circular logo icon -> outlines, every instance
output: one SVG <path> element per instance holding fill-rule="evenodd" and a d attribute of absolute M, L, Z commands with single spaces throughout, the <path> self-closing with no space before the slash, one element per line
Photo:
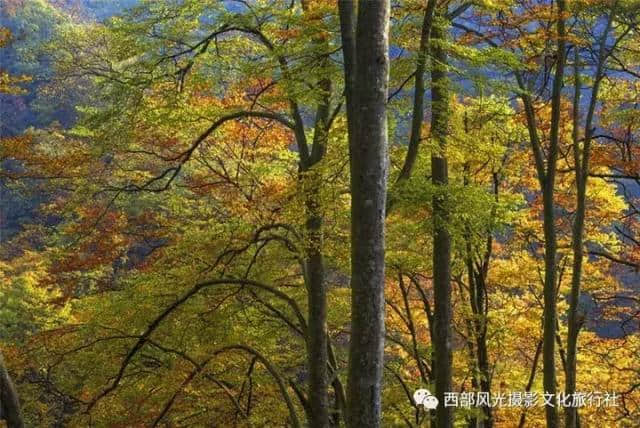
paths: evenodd
<path fill-rule="evenodd" d="M 413 396 L 414 400 L 418 406 L 421 405 L 426 409 L 431 410 L 435 409 L 438 405 L 438 399 L 433 395 L 432 395 L 430 391 L 426 389 L 419 389 L 414 392 Z"/>

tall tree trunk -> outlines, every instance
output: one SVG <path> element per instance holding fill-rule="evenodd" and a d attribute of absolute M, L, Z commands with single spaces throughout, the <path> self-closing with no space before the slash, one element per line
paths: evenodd
<path fill-rule="evenodd" d="M 488 303 L 487 288 L 487 280 L 489 265 L 492 255 L 493 235 L 489 228 L 486 237 L 484 252 L 481 263 L 474 263 L 474 256 L 477 252 L 473 248 L 470 230 L 466 232 L 466 261 L 469 290 L 470 305 L 473 317 L 472 326 L 473 339 L 475 339 L 475 349 L 474 356 L 476 373 L 474 373 L 474 379 L 481 392 L 491 393 L 491 375 L 489 365 L 489 357 L 487 341 Z M 482 407 L 483 414 L 474 417 L 476 422 L 474 426 L 488 428 L 492 428 L 494 424 L 491 405 L 486 405 Z M 495 205 L 499 203 L 500 172 L 492 172 L 492 183 Z M 464 185 L 468 186 L 470 182 L 470 165 L 464 164 Z M 496 218 L 496 206 L 493 206 L 490 218 Z M 468 122 L 464 119 L 465 133 L 469 135 Z"/>
<path fill-rule="evenodd" d="M 308 353 L 309 387 L 310 428 L 326 428 L 329 423 L 328 383 L 327 303 L 326 298 L 326 287 L 322 249 L 323 244 L 322 227 L 323 218 L 321 209 L 320 194 L 321 178 L 318 171 L 307 171 L 303 177 L 306 209 L 306 266 L 308 306 L 308 324 L 307 339 Z"/>
<path fill-rule="evenodd" d="M 5 420 L 9 428 L 23 428 L 24 426 L 19 400 L 15 389 L 1 354 L 0 355 L 0 420 Z"/>
<path fill-rule="evenodd" d="M 493 236 L 490 231 L 487 236 L 485 252 L 482 265 L 477 268 L 476 291 L 475 296 L 478 315 L 476 318 L 477 322 L 476 328 L 478 332 L 477 338 L 478 356 L 478 363 L 481 379 L 481 391 L 487 392 L 491 396 L 491 377 L 489 356 L 487 340 L 488 316 L 488 294 L 487 280 L 490 262 L 492 257 L 493 245 Z M 499 202 L 500 180 L 501 172 L 493 172 L 493 186 L 495 206 L 492 210 L 492 218 L 496 217 L 496 207 Z M 494 424 L 493 411 L 491 405 L 486 405 L 482 407 L 484 415 L 484 424 L 485 428 L 493 428 Z M 503 157 L 503 166 L 507 158 Z"/>
<path fill-rule="evenodd" d="M 577 367 L 576 361 L 578 336 L 584 320 L 584 314 L 580 314 L 579 307 L 583 257 L 584 224 L 586 213 L 586 191 L 589 172 L 590 150 L 593 131 L 592 125 L 606 58 L 605 46 L 612 24 L 616 4 L 615 2 L 607 19 L 607 24 L 600 41 L 597 63 L 585 124 L 584 140 L 582 150 L 580 150 L 579 128 L 580 124 L 580 94 L 581 90 L 580 69 L 580 59 L 578 49 L 574 48 L 574 90 L 573 113 L 573 147 L 575 167 L 576 195 L 576 212 L 573 225 L 572 236 L 573 265 L 570 296 L 569 301 L 567 346 L 565 392 L 570 398 L 576 393 Z M 579 428 L 578 409 L 570 406 L 565 408 L 565 428 Z"/>
<path fill-rule="evenodd" d="M 552 405 L 545 406 L 547 428 L 556 428 L 558 424 L 557 402 L 555 398 L 556 392 L 555 344 L 557 317 L 557 298 L 556 292 L 557 270 L 556 260 L 557 250 L 557 240 L 555 228 L 554 192 L 557 157 L 558 155 L 561 93 L 563 85 L 566 50 L 565 16 L 566 6 L 564 0 L 557 0 L 557 59 L 556 70 L 552 88 L 550 134 L 550 143 L 546 174 L 543 185 L 543 205 L 545 248 L 545 271 L 543 297 L 544 307 L 543 336 L 543 377 L 544 393 L 550 394 Z"/>
<path fill-rule="evenodd" d="M 477 371 L 474 375 L 475 383 L 474 387 L 478 387 L 481 392 L 491 393 L 491 384 L 489 362 L 489 358 L 486 335 L 487 331 L 486 295 L 487 291 L 486 286 L 486 278 L 483 273 L 476 270 L 471 257 L 467 256 L 467 266 L 469 282 L 470 296 L 470 303 L 473 315 L 472 330 L 473 337 L 469 340 L 475 340 L 475 348 L 473 358 L 475 358 L 475 367 Z M 493 428 L 493 413 L 490 404 L 482 407 L 482 414 L 475 417 L 476 422 L 474 426 L 488 428 Z"/>
<path fill-rule="evenodd" d="M 440 403 L 436 411 L 436 427 L 441 428 L 453 427 L 453 408 L 444 406 L 445 393 L 452 391 L 452 339 L 451 326 L 452 320 L 450 271 L 451 255 L 451 239 L 448 227 L 449 214 L 447 204 L 448 166 L 446 156 L 446 143 L 449 133 L 449 83 L 447 73 L 447 56 L 443 44 L 446 40 L 443 15 L 437 15 L 432 31 L 432 118 L 431 135 L 438 144 L 437 152 L 432 153 L 431 160 L 432 180 L 437 189 L 433 201 L 433 216 L 434 228 L 433 245 L 434 325 L 435 339 L 434 343 L 435 353 L 435 394 Z"/>
<path fill-rule="evenodd" d="M 576 361 L 578 332 L 581 327 L 581 323 L 578 319 L 578 309 L 583 257 L 583 237 L 585 210 L 585 193 L 586 187 L 583 183 L 579 142 L 579 118 L 581 85 L 579 67 L 579 55 L 577 47 L 574 51 L 574 88 L 573 113 L 573 128 L 572 135 L 575 166 L 576 198 L 577 205 L 572 234 L 573 264 L 571 287 L 569 302 L 567 348 L 567 367 L 565 381 L 565 391 L 570 398 L 575 393 L 576 383 Z M 576 428 L 577 409 L 568 406 L 565 410 L 565 427 L 570 428 Z"/>
<path fill-rule="evenodd" d="M 381 427 L 381 400 L 385 329 L 384 322 L 385 301 L 384 296 L 385 273 L 384 264 L 384 226 L 388 167 L 387 150 L 387 129 L 386 108 L 388 88 L 389 59 L 388 50 L 388 32 L 390 9 L 389 0 L 367 2 L 359 7 L 357 21 L 354 28 L 354 2 L 347 0 L 340 0 L 339 4 L 345 61 L 345 77 L 348 101 L 347 110 L 349 124 L 351 157 L 351 278 L 352 300 L 351 333 L 347 393 L 347 425 L 352 428 L 368 427 L 372 428 Z M 355 43 L 352 38 L 355 30 Z"/>
<path fill-rule="evenodd" d="M 556 261 L 557 247 L 557 239 L 555 229 L 554 196 L 553 181 L 547 174 L 547 180 L 543 192 L 543 215 L 545 247 L 544 261 L 545 269 L 543 299 L 544 308 L 543 335 L 543 377 L 544 393 L 552 395 L 551 405 L 545 406 L 546 419 L 548 428 L 554 428 L 558 426 L 558 417 L 555 405 L 556 383 L 555 354 L 555 342 L 557 314 L 557 302 L 555 290 L 557 277 Z"/>
<path fill-rule="evenodd" d="M 474 391 L 480 391 L 480 373 L 479 354 L 476 349 L 479 351 L 480 319 L 478 304 L 478 288 L 476 282 L 476 270 L 474 264 L 475 249 L 472 243 L 472 234 L 470 225 L 466 224 L 464 230 L 464 238 L 466 242 L 464 258 L 467 271 L 467 277 L 469 297 L 469 306 L 471 310 L 471 317 L 465 319 L 467 330 L 467 346 L 469 350 L 470 368 L 472 372 L 471 382 Z M 475 413 L 467 415 L 467 428 L 482 428 L 483 415 Z M 465 188 L 469 186 L 470 182 L 470 165 L 467 161 L 463 166 L 463 184 Z M 464 131 L 467 136 L 469 134 L 468 121 L 465 113 L 464 122 Z M 460 295 L 464 296 L 464 287 L 460 284 Z"/>
<path fill-rule="evenodd" d="M 543 223 L 545 247 L 544 261 L 545 269 L 543 292 L 543 348 L 542 352 L 543 366 L 543 381 L 544 393 L 551 395 L 551 405 L 545 406 L 545 417 L 548 428 L 556 428 L 558 424 L 558 415 L 555 398 L 556 389 L 555 350 L 557 315 L 556 292 L 557 270 L 556 258 L 557 252 L 557 240 L 555 230 L 554 191 L 558 152 L 561 94 L 563 83 L 566 51 L 565 14 L 566 6 L 564 0 L 557 0 L 557 60 L 552 92 L 552 107 L 550 129 L 550 139 L 547 158 L 545 166 L 544 152 L 538 135 L 534 105 L 523 77 L 519 71 L 514 71 L 521 91 L 520 95 L 523 102 L 529 135 L 534 157 L 537 174 L 543 198 Z"/>
<path fill-rule="evenodd" d="M 324 78 L 319 85 L 324 94 L 323 101 L 318 107 L 315 124 L 312 150 L 309 160 L 302 164 L 302 184 L 305 197 L 306 219 L 306 281 L 307 285 L 309 326 L 307 336 L 309 376 L 309 401 L 311 417 L 310 426 L 314 428 L 323 428 L 329 426 L 328 379 L 328 347 L 326 283 L 323 256 L 323 212 L 321 199 L 322 173 L 320 168 L 314 168 L 324 157 L 328 136 L 331 82 Z"/>
<path fill-rule="evenodd" d="M 307 346 L 309 378 L 308 389 L 308 397 L 310 416 L 309 427 L 314 428 L 325 428 L 329 426 L 329 402 L 328 398 L 329 376 L 329 366 L 336 370 L 334 362 L 329 361 L 330 348 L 327 325 L 327 292 L 323 250 L 323 232 L 324 212 L 321 191 L 323 180 L 322 170 L 318 165 L 324 158 L 326 152 L 330 123 L 330 106 L 332 89 L 332 81 L 328 78 L 321 78 L 318 82 L 317 90 L 321 92 L 321 99 L 317 106 L 311 153 L 306 157 L 301 155 L 301 182 L 305 200 L 306 217 L 305 232 L 305 279 L 307 287 L 308 305 L 308 317 Z M 313 37 L 313 45 L 325 53 L 329 50 L 327 42 L 323 37 Z M 301 4 L 306 15 L 309 11 L 309 3 L 305 0 Z M 326 65 L 328 56 L 321 61 L 321 65 Z M 337 377 L 334 382 L 335 387 L 340 386 Z M 340 400 L 336 391 L 336 403 Z"/>

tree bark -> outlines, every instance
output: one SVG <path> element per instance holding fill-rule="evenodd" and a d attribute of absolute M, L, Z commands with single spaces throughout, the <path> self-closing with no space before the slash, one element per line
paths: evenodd
<path fill-rule="evenodd" d="M 0 356 L 0 420 L 5 420 L 9 428 L 23 428 L 24 424 L 22 416 L 21 409 L 17 393 L 5 365 L 1 353 Z"/>
<path fill-rule="evenodd" d="M 571 396 L 575 393 L 576 383 L 576 360 L 578 332 L 581 326 L 578 320 L 578 309 L 583 257 L 583 239 L 585 208 L 585 202 L 584 192 L 587 188 L 583 184 L 583 178 L 581 167 L 579 140 L 579 125 L 580 95 L 581 87 L 579 67 L 579 52 L 575 48 L 574 65 L 574 88 L 573 113 L 573 129 L 572 133 L 575 168 L 576 190 L 576 199 L 577 205 L 572 234 L 573 264 L 571 288 L 569 300 L 569 309 L 567 321 L 568 326 L 567 343 L 567 366 L 565 382 L 565 392 Z M 577 410 L 568 406 L 565 410 L 565 427 L 570 428 L 576 428 Z"/>
<path fill-rule="evenodd" d="M 323 240 L 321 203 L 319 202 L 320 184 L 320 178 L 315 170 L 302 179 L 305 183 L 306 227 L 306 275 L 308 303 L 308 328 L 307 335 L 309 382 L 309 402 L 311 414 L 310 426 L 314 428 L 323 428 L 328 426 L 329 420 L 328 388 L 327 317 L 326 285 L 322 250 Z"/>
<path fill-rule="evenodd" d="M 477 378 L 475 387 L 479 387 L 479 391 L 491 393 L 491 376 L 489 364 L 489 357 L 487 343 L 487 310 L 485 302 L 487 297 L 486 276 L 474 267 L 471 256 L 467 256 L 466 260 L 468 273 L 470 294 L 470 305 L 472 310 L 473 318 L 471 323 L 472 333 L 474 337 L 469 339 L 470 341 L 475 339 L 475 350 L 474 355 L 477 372 Z M 474 417 L 476 422 L 474 426 L 488 428 L 492 428 L 494 424 L 492 408 L 488 405 L 482 407 L 483 414 Z M 470 255 L 470 245 L 467 250 Z"/>
<path fill-rule="evenodd" d="M 328 379 L 328 348 L 326 282 L 323 255 L 323 212 L 320 192 L 322 184 L 322 174 L 318 168 L 313 168 L 324 156 L 327 140 L 329 116 L 329 95 L 332 86 L 326 78 L 320 84 L 326 95 L 318 108 L 315 124 L 311 158 L 302 164 L 302 185 L 305 199 L 306 231 L 305 241 L 306 247 L 305 263 L 308 304 L 308 321 L 307 344 L 308 350 L 310 423 L 311 428 L 324 428 L 329 426 Z"/>
<path fill-rule="evenodd" d="M 475 351 L 473 357 L 477 373 L 474 373 L 474 387 L 478 387 L 481 392 L 491 393 L 491 378 L 487 340 L 488 307 L 487 280 L 489 265 L 492 255 L 493 235 L 491 230 L 487 230 L 484 251 L 481 262 L 474 262 L 474 255 L 479 252 L 473 248 L 470 227 L 467 227 L 465 237 L 467 241 L 465 258 L 469 287 L 470 306 L 473 317 L 470 323 L 470 331 L 473 335 L 469 341 L 473 347 L 472 339 L 475 339 Z M 489 428 L 494 426 L 492 407 L 486 404 L 482 409 L 483 414 L 471 417 L 474 421 L 470 426 Z M 497 206 L 499 199 L 500 172 L 492 172 L 492 184 L 494 199 Z M 465 163 L 463 183 L 467 187 L 470 183 L 470 166 Z M 466 134 L 469 135 L 468 123 L 465 117 L 464 125 Z M 494 205 L 491 214 L 492 219 L 496 217 L 496 209 Z"/>
<path fill-rule="evenodd" d="M 449 428 L 453 426 L 453 408 L 444 406 L 445 393 L 452 391 L 452 362 L 451 325 L 452 321 L 450 269 L 451 259 L 451 238 L 448 228 L 449 213 L 447 193 L 448 177 L 448 168 L 446 156 L 446 145 L 449 132 L 449 83 L 447 73 L 447 56 L 443 44 L 446 40 L 443 15 L 437 15 L 432 31 L 432 117 L 431 134 L 438 145 L 438 151 L 432 153 L 431 160 L 432 181 L 436 188 L 436 193 L 433 199 L 433 220 L 434 224 L 433 241 L 433 262 L 435 357 L 435 394 L 440 404 L 436 411 L 436 428 Z"/>
<path fill-rule="evenodd" d="M 586 214 L 586 192 L 589 173 L 590 148 L 593 132 L 592 127 L 595 110 L 606 57 L 605 46 L 612 25 L 615 3 L 607 19 L 606 27 L 600 41 L 596 70 L 585 124 L 584 141 L 582 151 L 580 149 L 579 129 L 581 80 L 580 79 L 580 59 L 578 49 L 574 49 L 574 89 L 573 112 L 573 130 L 572 134 L 575 169 L 576 193 L 576 212 L 573 225 L 572 236 L 573 265 L 567 324 L 568 324 L 565 391 L 568 397 L 572 397 L 576 393 L 577 373 L 577 350 L 578 336 L 584 320 L 584 314 L 580 313 L 579 303 L 584 252 L 583 242 L 584 238 L 584 225 Z M 570 406 L 565 408 L 565 428 L 579 428 L 578 409 Z"/>
<path fill-rule="evenodd" d="M 330 110 L 332 83 L 329 78 L 321 78 L 318 82 L 318 90 L 322 92 L 320 101 L 317 106 L 311 150 L 307 157 L 301 150 L 300 171 L 300 181 L 305 202 L 305 281 L 307 289 L 308 315 L 307 346 L 307 360 L 309 373 L 308 392 L 308 399 L 310 415 L 309 426 L 313 428 L 327 428 L 329 424 L 329 415 L 330 411 L 328 395 L 330 362 L 329 357 L 330 346 L 327 325 L 327 291 L 323 249 L 323 235 L 324 211 L 321 191 L 323 180 L 322 169 L 317 167 L 324 158 L 328 142 L 328 135 L 330 124 Z M 321 37 L 313 37 L 312 44 L 322 51 L 328 51 L 327 41 Z M 305 15 L 309 10 L 309 3 L 303 0 L 302 5 Z M 329 60 L 326 56 L 322 61 L 323 65 Z M 336 402 L 341 398 L 336 397 Z"/>
<path fill-rule="evenodd" d="M 387 129 L 386 108 L 388 88 L 389 59 L 388 50 L 388 32 L 390 9 L 389 0 L 363 2 L 358 9 L 357 22 L 354 27 L 354 2 L 347 0 L 341 0 L 339 4 L 345 61 L 345 74 L 350 141 L 351 175 L 351 333 L 347 393 L 347 425 L 352 428 L 366 427 L 375 428 L 381 426 L 381 400 L 385 329 L 384 322 L 385 301 L 384 296 L 385 273 L 384 258 L 384 225 L 388 168 L 387 151 Z"/>
<path fill-rule="evenodd" d="M 543 296 L 544 308 L 543 335 L 543 379 L 544 393 L 551 395 L 551 405 L 545 406 L 547 428 L 556 428 L 558 424 L 558 417 L 556 395 L 555 341 L 557 317 L 557 303 L 556 292 L 557 270 L 556 262 L 557 248 L 557 240 L 555 228 L 554 192 L 557 157 L 558 155 L 561 93 L 563 84 L 566 50 L 565 15 L 566 6 L 564 0 L 557 0 L 557 60 L 555 76 L 553 83 L 551 104 L 550 143 L 546 174 L 543 184 L 543 225 L 545 241 L 545 272 Z"/>

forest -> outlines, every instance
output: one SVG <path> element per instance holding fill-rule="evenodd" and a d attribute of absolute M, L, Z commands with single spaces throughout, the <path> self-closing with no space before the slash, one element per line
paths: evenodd
<path fill-rule="evenodd" d="M 225 427 L 640 428 L 640 0 L 0 0 L 0 427 Z"/>

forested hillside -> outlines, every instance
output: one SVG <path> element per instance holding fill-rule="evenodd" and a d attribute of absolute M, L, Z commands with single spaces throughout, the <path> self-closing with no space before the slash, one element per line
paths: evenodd
<path fill-rule="evenodd" d="M 0 5 L 0 418 L 11 427 L 475 427 L 639 427 L 640 413 L 640 0 L 1 0 Z"/>

